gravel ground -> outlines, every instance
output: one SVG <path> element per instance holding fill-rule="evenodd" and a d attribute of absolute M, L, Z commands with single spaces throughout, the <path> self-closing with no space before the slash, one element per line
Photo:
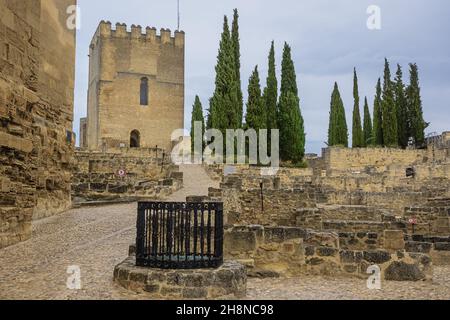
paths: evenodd
<path fill-rule="evenodd" d="M 103 207 L 89 207 L 71 210 L 63 214 L 35 222 L 33 228 L 33 236 L 31 240 L 0 250 L 0 299 L 146 299 L 141 295 L 135 295 L 115 285 L 112 280 L 113 267 L 127 257 L 128 245 L 134 242 L 135 234 L 136 204 L 122 204 Z M 447 267 L 435 267 L 435 273 L 433 282 L 385 282 L 381 291 L 371 291 L 366 288 L 365 281 L 360 279 L 309 277 L 298 279 L 248 279 L 248 299 L 299 299 L 303 300 L 320 299 L 437 299 L 450 299 L 450 266 Z M 172 196 L 169 200 L 181 200 L 187 195 L 200 195 L 206 192 L 205 184 L 213 185 L 199 167 L 186 170 L 186 187 Z M 66 282 L 68 277 L 67 268 L 74 265 L 79 266 L 81 270 L 82 290 L 67 290 Z"/>

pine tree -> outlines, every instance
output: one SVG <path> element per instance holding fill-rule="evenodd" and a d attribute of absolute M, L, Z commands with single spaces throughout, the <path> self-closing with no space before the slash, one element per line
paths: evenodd
<path fill-rule="evenodd" d="M 357 76 L 356 69 L 354 69 L 354 87 L 353 91 L 354 99 L 353 122 L 352 135 L 352 148 L 359 148 L 364 147 L 364 139 L 360 111 L 360 102 L 358 86 L 358 80 Z"/>
<path fill-rule="evenodd" d="M 364 146 L 366 147 L 372 144 L 373 144 L 373 130 L 371 116 L 367 99 L 367 97 L 365 97 L 364 112 L 364 127 L 363 131 L 364 135 Z"/>
<path fill-rule="evenodd" d="M 376 90 L 376 95 L 374 101 L 373 125 L 373 145 L 381 147 L 384 146 L 383 122 L 382 96 L 381 79 L 378 79 Z"/>
<path fill-rule="evenodd" d="M 408 145 L 409 136 L 410 128 L 409 130 L 408 109 L 407 102 L 406 98 L 405 87 L 402 79 L 403 73 L 400 65 L 398 63 L 397 68 L 396 76 L 394 84 L 395 102 L 397 114 L 398 140 L 399 147 L 406 148 Z"/>
<path fill-rule="evenodd" d="M 269 130 L 268 137 L 268 145 L 267 150 L 270 155 L 271 149 L 271 137 L 270 130 L 274 129 L 278 129 L 277 119 L 278 109 L 277 103 L 278 101 L 278 83 L 276 75 L 275 57 L 275 53 L 274 42 L 272 41 L 271 47 L 268 59 L 269 63 L 268 71 L 268 75 L 266 83 L 266 87 L 263 94 L 265 107 L 266 111 L 266 117 L 267 121 L 266 125 L 266 129 Z"/>
<path fill-rule="evenodd" d="M 416 64 L 410 64 L 410 84 L 407 89 L 407 100 L 408 110 L 410 121 L 410 129 L 411 127 L 410 135 L 414 140 L 416 146 L 419 147 L 423 146 L 425 142 L 425 130 L 429 125 L 424 121 L 422 103 L 419 83 L 418 68 Z"/>
<path fill-rule="evenodd" d="M 249 80 L 248 91 L 247 113 L 246 116 L 246 128 L 256 130 L 257 132 L 261 129 L 266 129 L 266 125 L 267 121 L 265 108 L 263 99 L 261 95 L 260 79 L 259 76 L 258 67 L 256 66 Z"/>
<path fill-rule="evenodd" d="M 298 95 L 298 89 L 296 79 L 295 67 L 291 57 L 291 49 L 289 45 L 285 43 L 283 55 L 282 68 L 281 91 L 278 116 L 278 126 L 280 129 L 280 156 L 283 161 L 291 161 L 294 163 L 300 163 L 304 157 L 305 151 L 305 143 L 304 122 L 300 108 L 300 101 Z"/>
<path fill-rule="evenodd" d="M 241 69 L 240 59 L 241 55 L 240 54 L 240 47 L 239 24 L 239 17 L 238 10 L 234 9 L 233 23 L 232 24 L 231 38 L 235 63 L 235 73 L 237 85 L 238 104 L 237 106 L 238 120 L 240 124 L 242 124 L 243 118 L 243 96 L 242 89 L 240 67 Z"/>
<path fill-rule="evenodd" d="M 385 60 L 384 79 L 382 100 L 383 124 L 383 137 L 385 146 L 390 147 L 398 147 L 398 131 L 397 114 L 394 96 L 393 85 L 391 79 L 391 75 L 389 67 L 389 63 L 386 58 Z"/>
<path fill-rule="evenodd" d="M 237 106 L 239 104 L 238 97 L 238 92 L 235 71 L 235 62 L 233 48 L 231 40 L 227 17 L 225 15 L 224 20 L 223 32 L 221 38 L 216 68 L 215 92 L 213 96 L 210 100 L 210 113 L 208 123 L 208 127 L 221 130 L 224 135 L 227 129 L 236 129 L 242 126 Z"/>
<path fill-rule="evenodd" d="M 331 148 L 331 146 L 341 146 L 348 147 L 348 129 L 347 125 L 344 105 L 339 91 L 338 85 L 339 84 L 335 83 L 334 88 L 331 99 L 330 108 L 330 115 L 328 135 L 328 144 Z"/>
<path fill-rule="evenodd" d="M 198 151 L 199 150 L 195 150 L 195 143 L 194 128 L 195 122 L 201 122 L 202 124 L 202 142 L 205 132 L 205 126 L 203 112 L 202 105 L 200 99 L 197 94 L 196 98 L 195 96 L 195 101 L 193 106 L 191 122 L 191 149 L 193 153 Z M 204 143 L 202 143 L 202 147 L 204 147 Z"/>

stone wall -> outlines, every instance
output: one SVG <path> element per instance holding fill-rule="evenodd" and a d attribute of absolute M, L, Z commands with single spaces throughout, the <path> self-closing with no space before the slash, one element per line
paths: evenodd
<path fill-rule="evenodd" d="M 120 151 L 104 153 L 100 152 L 90 152 L 76 151 L 75 156 L 75 169 L 72 182 L 72 195 L 76 203 L 91 203 L 97 201 L 109 201 L 143 199 L 161 199 L 182 187 L 183 174 L 179 172 L 177 167 L 171 164 L 170 159 L 166 157 L 162 150 L 150 149 L 125 149 Z"/>
<path fill-rule="evenodd" d="M 247 266 L 249 276 L 268 277 L 313 275 L 337 275 L 368 278 L 367 270 L 369 266 L 376 265 L 380 267 L 382 280 L 406 281 L 432 280 L 432 265 L 430 257 L 425 253 L 406 252 L 401 231 L 388 231 L 383 234 L 384 242 L 383 247 L 350 247 L 341 241 L 338 234 L 330 232 L 318 232 L 301 228 L 275 227 L 253 226 L 236 226 L 226 229 L 224 243 L 225 258 L 235 259 Z M 368 238 L 373 238 L 373 235 L 364 235 Z"/>
<path fill-rule="evenodd" d="M 28 239 L 31 234 L 31 218 L 40 218 L 58 213 L 70 207 L 70 179 L 72 152 L 74 144 L 72 131 L 75 54 L 75 31 L 67 29 L 66 22 L 68 16 L 66 12 L 68 6 L 76 3 L 75 0 L 32 0 L 28 1 L 0 1 L 0 178 L 0 248 Z"/>
<path fill-rule="evenodd" d="M 427 161 L 427 150 L 409 150 L 382 148 L 366 148 L 362 149 L 354 148 L 338 148 L 335 147 L 331 148 L 323 149 L 323 157 L 326 164 L 326 169 L 331 173 L 359 171 L 364 171 L 370 168 L 377 172 L 385 172 L 390 165 L 400 165 L 407 167 L 416 164 L 420 164 Z"/>
<path fill-rule="evenodd" d="M 90 60 L 88 106 L 88 144 L 89 150 L 100 150 L 104 147 L 109 148 L 115 148 L 121 145 L 130 146 L 130 132 L 137 130 L 140 136 L 140 147 L 153 147 L 157 146 L 170 152 L 172 146 L 171 135 L 174 130 L 184 128 L 184 33 L 176 31 L 172 37 L 170 30 L 162 29 L 158 36 L 156 29 L 147 27 L 144 31 L 140 26 L 133 25 L 130 32 L 125 24 L 117 23 L 114 31 L 110 23 L 102 21 L 99 26 L 92 40 L 90 47 Z M 148 105 L 142 105 L 140 99 L 141 81 L 144 77 L 148 82 Z"/>

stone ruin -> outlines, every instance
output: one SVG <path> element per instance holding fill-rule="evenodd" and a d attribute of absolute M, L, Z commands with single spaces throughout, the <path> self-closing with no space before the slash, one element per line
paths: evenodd
<path fill-rule="evenodd" d="M 432 278 L 432 265 L 450 264 L 450 132 L 442 134 L 439 146 L 431 145 L 426 150 L 370 149 L 355 149 L 333 148 L 324 149 L 323 157 L 309 159 L 309 169 L 281 168 L 275 176 L 261 176 L 261 168 L 248 166 L 236 166 L 231 169 L 221 165 L 205 167 L 212 179 L 221 179 L 221 189 L 211 189 L 204 201 L 223 201 L 225 216 L 225 257 L 239 261 L 247 266 L 249 275 L 261 277 L 300 276 L 310 274 L 368 277 L 367 270 L 370 265 L 377 265 L 381 269 L 382 279 L 404 281 L 428 280 Z"/>

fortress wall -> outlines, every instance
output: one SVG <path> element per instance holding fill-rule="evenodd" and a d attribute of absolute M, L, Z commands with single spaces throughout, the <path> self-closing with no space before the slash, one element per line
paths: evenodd
<path fill-rule="evenodd" d="M 73 143 L 72 122 L 75 51 L 75 32 L 66 27 L 67 5 L 76 4 L 75 0 L 31 0 L 27 1 L 0 1 L 0 178 L 0 248 L 28 239 L 31 235 L 31 219 L 52 215 L 67 209 L 70 205 L 70 164 L 72 156 Z"/>

